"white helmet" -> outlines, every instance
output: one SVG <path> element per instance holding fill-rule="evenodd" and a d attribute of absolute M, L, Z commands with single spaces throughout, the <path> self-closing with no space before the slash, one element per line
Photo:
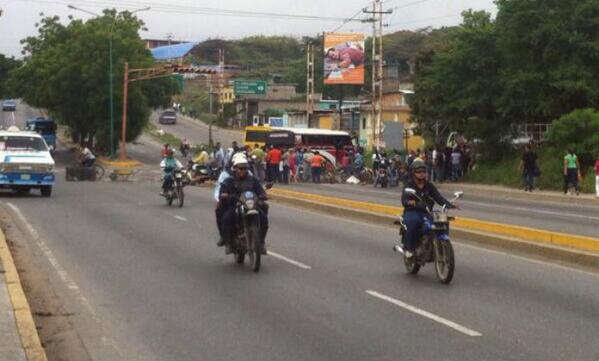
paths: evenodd
<path fill-rule="evenodd" d="M 249 164 L 246 155 L 242 153 L 237 153 L 233 155 L 232 160 L 232 166 L 234 167 L 243 166 L 247 167 Z"/>

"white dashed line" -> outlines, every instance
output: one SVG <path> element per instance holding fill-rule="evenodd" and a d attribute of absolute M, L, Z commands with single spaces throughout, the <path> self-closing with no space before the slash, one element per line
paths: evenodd
<path fill-rule="evenodd" d="M 399 300 L 393 298 L 377 292 L 370 290 L 366 290 L 365 292 L 370 295 L 393 304 L 407 310 L 434 321 L 442 324 L 464 334 L 468 336 L 475 337 L 483 336 L 478 332 L 441 317 L 429 312 L 408 304 Z"/>
<path fill-rule="evenodd" d="M 174 218 L 175 218 L 182 221 L 186 221 L 188 220 L 184 217 L 177 215 L 175 215 Z"/>
<path fill-rule="evenodd" d="M 300 262 L 296 261 L 284 256 L 274 252 L 268 250 L 268 255 L 281 260 L 287 262 L 300 268 L 308 270 L 312 269 L 312 267 Z"/>

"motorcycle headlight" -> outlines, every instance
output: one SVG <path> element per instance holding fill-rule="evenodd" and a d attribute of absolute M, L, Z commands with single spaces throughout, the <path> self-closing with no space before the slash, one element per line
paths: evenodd
<path fill-rule="evenodd" d="M 434 222 L 437 223 L 444 223 L 448 222 L 448 217 L 447 213 L 441 212 L 435 212 L 434 215 Z"/>
<path fill-rule="evenodd" d="M 247 199 L 245 202 L 245 207 L 248 209 L 254 209 L 255 207 L 255 200 L 253 199 Z"/>

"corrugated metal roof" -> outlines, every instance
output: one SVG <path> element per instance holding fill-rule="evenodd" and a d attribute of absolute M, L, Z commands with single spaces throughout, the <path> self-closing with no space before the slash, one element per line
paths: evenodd
<path fill-rule="evenodd" d="M 167 46 L 158 47 L 151 49 L 151 53 L 155 60 L 163 60 L 176 59 L 181 58 L 188 54 L 195 45 L 195 43 L 183 43 Z"/>

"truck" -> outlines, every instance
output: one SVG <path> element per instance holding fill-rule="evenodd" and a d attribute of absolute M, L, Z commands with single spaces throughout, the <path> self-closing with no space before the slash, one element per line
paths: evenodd
<path fill-rule="evenodd" d="M 50 197 L 52 193 L 52 188 L 55 182 L 55 162 L 44 139 L 40 134 L 30 131 L 21 131 L 16 127 L 12 126 L 7 130 L 0 131 L 0 188 L 13 190 L 20 195 L 26 195 L 30 193 L 31 189 L 39 189 L 43 197 Z"/>

